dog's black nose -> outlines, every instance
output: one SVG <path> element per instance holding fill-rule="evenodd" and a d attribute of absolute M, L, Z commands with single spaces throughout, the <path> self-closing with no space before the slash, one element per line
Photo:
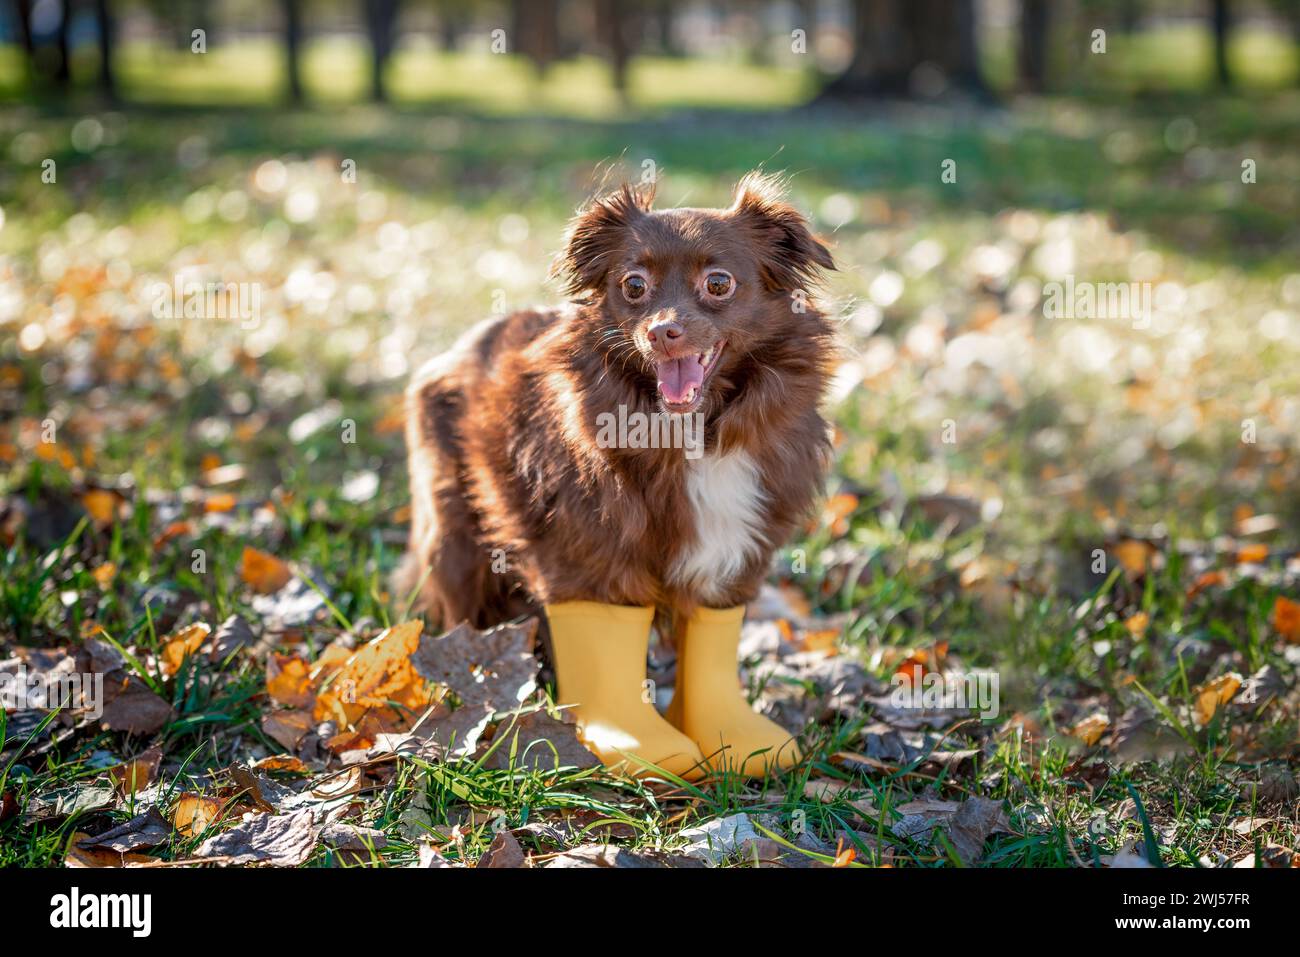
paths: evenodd
<path fill-rule="evenodd" d="M 670 320 L 661 320 L 652 324 L 647 331 L 647 337 L 650 343 L 654 344 L 659 342 L 661 338 L 667 340 L 674 340 L 679 338 L 685 333 L 680 323 Z"/>

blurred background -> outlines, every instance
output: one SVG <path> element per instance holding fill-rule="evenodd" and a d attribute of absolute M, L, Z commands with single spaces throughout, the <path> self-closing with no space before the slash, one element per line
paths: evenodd
<path fill-rule="evenodd" d="M 406 511 L 399 393 L 412 368 L 482 316 L 557 297 L 545 274 L 569 214 L 596 191 L 623 178 L 659 178 L 661 205 L 725 205 L 735 179 L 755 165 L 791 173 L 794 200 L 832 242 L 840 266 L 824 293 L 847 347 L 835 400 L 840 455 L 827 514 L 809 530 L 814 564 L 802 585 L 815 605 L 855 608 L 872 634 L 924 632 L 950 605 L 1006 608 L 1011 595 L 1077 593 L 1102 581 L 1092 549 L 1134 538 L 1160 549 L 1185 541 L 1203 567 L 1249 542 L 1284 542 L 1300 516 L 1296 448 L 1300 435 L 1300 153 L 1300 0 L 807 0 L 800 2 L 177 0 L 10 0 L 0 13 L 0 440 L 7 541 L 55 542 L 81 512 L 58 504 L 104 488 L 140 509 L 147 492 L 163 504 L 135 530 L 155 573 L 228 605 L 221 584 L 190 574 L 180 544 L 150 545 L 165 520 L 189 515 L 217 553 L 238 549 L 252 508 L 276 504 L 266 540 L 324 566 L 348 616 L 373 608 L 402 540 Z M 1147 282 L 1165 290 L 1146 328 L 1120 318 L 1046 318 L 1044 282 Z M 155 319 L 150 290 L 178 280 L 256 284 L 260 321 Z M 106 596 L 98 613 L 131 617 L 126 597 Z M 988 627 L 963 613 L 945 621 L 945 630 Z M 47 626 L 87 613 L 49 605 Z M 355 422 L 355 441 L 339 441 L 338 421 Z M 1248 613 L 1263 622 L 1270 606 L 1261 596 Z"/>

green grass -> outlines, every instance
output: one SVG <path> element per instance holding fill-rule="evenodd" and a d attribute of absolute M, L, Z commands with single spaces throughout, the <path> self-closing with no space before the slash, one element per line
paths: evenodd
<path fill-rule="evenodd" d="M 589 61 L 561 66 L 533 104 L 520 65 L 405 56 L 394 66 L 395 111 L 343 105 L 359 88 L 365 62 L 348 50 L 313 49 L 307 75 L 339 104 L 316 113 L 255 107 L 275 79 L 270 49 L 254 46 L 210 53 L 250 106 L 215 110 L 186 105 L 232 91 L 183 59 L 160 85 L 148 51 L 132 51 L 122 69 L 132 95 L 168 104 L 106 112 L 90 100 L 10 108 L 0 119 L 6 151 L 0 169 L 0 496 L 26 520 L 1 523 L 0 658 L 21 647 L 75 647 L 91 621 L 131 653 L 176 716 L 151 742 L 87 727 L 54 746 L 5 729 L 0 774 L 18 800 L 103 775 L 103 766 L 157 743 L 164 751 L 164 810 L 184 791 L 231 793 L 230 765 L 277 746 L 263 735 L 262 663 L 245 655 L 164 676 L 153 663 L 168 634 L 142 600 L 151 587 L 187 593 L 186 619 L 258 618 L 237 569 L 246 544 L 307 568 L 338 610 L 293 647 L 312 658 L 350 623 L 363 638 L 403 615 L 386 579 L 401 550 L 406 483 L 393 404 L 410 369 L 491 310 L 555 298 L 544 276 L 570 210 L 603 180 L 656 163 L 664 204 L 721 204 L 738 174 L 759 163 L 794 173 L 794 199 L 833 240 L 840 267 L 825 295 L 841 322 L 857 385 L 833 410 L 840 441 L 830 489 L 858 497 L 842 528 L 824 520 L 785 553 L 772 575 L 806 596 L 816 616 L 842 615 L 841 649 L 884 683 L 907 653 L 945 643 L 952 661 L 1001 674 L 1002 715 L 925 746 L 979 752 L 953 767 L 919 759 L 860 766 L 835 755 L 862 751 L 870 713 L 810 728 L 808 762 L 769 785 L 722 780 L 672 793 L 593 772 L 501 771 L 461 764 L 392 763 L 365 791 L 362 820 L 389 835 L 375 861 L 400 865 L 416 858 L 412 820 L 434 828 L 452 859 L 477 860 L 502 820 L 511 827 L 569 817 L 634 849 L 673 849 L 683 827 L 742 810 L 789 838 L 797 821 L 833 848 L 844 829 L 874 836 L 889 856 L 859 838 L 856 864 L 951 866 L 943 840 L 890 838 L 893 809 L 924 793 L 1005 800 L 1015 832 L 989 839 L 986 866 L 1089 866 L 1150 831 L 1165 865 L 1239 859 L 1258 842 L 1296 849 L 1295 817 L 1251 788 L 1297 769 L 1296 655 L 1270 621 L 1276 598 L 1296 593 L 1296 363 L 1298 165 L 1295 92 L 1207 98 L 1176 92 L 1121 103 L 1052 98 L 979 114 L 924 108 L 870 114 L 783 107 L 806 95 L 802 73 L 754 67 L 725 109 L 659 113 L 716 94 L 708 71 L 732 66 L 644 61 L 633 74 L 633 111 L 616 118 L 606 92 L 573 106 L 601 69 Z M 1121 322 L 1048 320 L 1025 292 L 1056 272 L 1064 255 L 1080 279 L 1177 281 L 1192 298 L 1150 331 Z M 195 264 L 263 285 L 262 325 L 151 319 L 147 284 Z M 0 865 L 58 865 L 73 831 L 129 817 L 127 805 L 108 814 L 35 826 L 0 820 Z M 1065 732 L 1098 709 L 1112 718 L 1146 708 L 1171 748 L 1138 760 L 1081 744 Z M 1253 707 L 1236 699 L 1203 724 L 1188 717 L 1200 685 L 1233 671 L 1248 677 L 1268 665 L 1287 683 L 1279 700 Z M 206 457 L 245 466 L 235 511 L 204 513 Z M 86 485 L 119 487 L 131 504 L 110 527 L 83 522 Z M 1146 575 L 1116 572 L 1116 543 L 1149 536 L 1162 560 Z M 984 506 L 984 522 L 953 524 L 935 492 Z M 292 442 L 290 425 L 331 400 L 325 428 Z M 346 478 L 370 470 L 380 478 L 374 498 L 348 501 Z M 806 796 L 806 780 L 851 783 L 833 802 Z M 1246 540 L 1270 544 L 1266 562 L 1239 565 L 1233 553 Z M 1241 533 L 1244 511 L 1277 517 L 1276 532 Z M 152 853 L 183 860 L 203 838 L 195 834 Z M 155 548 L 158 531 L 183 516 L 194 529 Z M 39 454 L 44 420 L 58 424 L 57 452 Z M 1188 595 L 1207 568 L 1224 570 L 1225 583 Z M 1259 183 L 1240 184 L 1240 158 L 1257 160 Z M 1269 822 L 1247 838 L 1231 826 L 1256 814 Z M 40 184 L 40 161 L 56 160 L 58 183 Z M 939 181 L 945 158 L 957 159 L 957 184 Z M 310 864 L 344 865 L 343 856 L 319 849 Z M 1241 442 L 1242 419 L 1257 421 L 1259 442 Z M 91 574 L 108 561 L 117 572 L 105 588 Z M 357 184 L 339 180 L 343 160 L 356 160 Z M 355 442 L 341 441 L 340 420 L 355 421 Z M 539 855 L 557 850 L 542 839 L 523 839 Z"/>

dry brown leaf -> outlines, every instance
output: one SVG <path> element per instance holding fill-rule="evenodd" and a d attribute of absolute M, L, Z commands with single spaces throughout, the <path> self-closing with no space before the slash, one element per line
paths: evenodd
<path fill-rule="evenodd" d="M 123 797 L 127 797 L 151 785 L 157 778 L 163 755 L 159 748 L 151 748 L 135 758 L 115 768 L 109 770 L 109 775 Z"/>
<path fill-rule="evenodd" d="M 317 844 L 317 831 L 310 808 L 289 814 L 256 813 L 229 830 L 205 840 L 195 852 L 197 857 L 222 857 L 222 864 L 249 864 L 264 863 L 279 866 L 297 866 L 307 861 Z"/>
<path fill-rule="evenodd" d="M 98 835 L 84 838 L 75 843 L 78 848 L 89 850 L 109 850 L 122 854 L 163 844 L 171 837 L 172 829 L 166 820 L 155 809 L 151 809 Z"/>
<path fill-rule="evenodd" d="M 262 729 L 265 734 L 290 751 L 295 751 L 306 736 L 315 726 L 311 713 L 303 710 L 281 710 L 264 714 L 262 718 Z"/>
<path fill-rule="evenodd" d="M 518 842 L 508 829 L 502 829 L 496 835 L 488 849 L 479 860 L 475 866 L 479 868 L 514 868 L 525 867 L 526 857 Z"/>
<path fill-rule="evenodd" d="M 171 706 L 151 690 L 136 676 L 128 676 L 119 684 L 113 682 L 111 696 L 104 707 L 101 722 L 107 729 L 140 734 L 151 734 L 162 728 L 172 716 Z M 110 696 L 110 683 L 105 681 L 105 698 Z"/>
<path fill-rule="evenodd" d="M 83 832 L 73 832 L 64 861 L 64 866 L 71 868 L 119 868 L 134 864 L 153 862 L 154 858 L 138 853 L 122 853 L 106 848 L 82 848 L 78 844 L 90 836 Z"/>

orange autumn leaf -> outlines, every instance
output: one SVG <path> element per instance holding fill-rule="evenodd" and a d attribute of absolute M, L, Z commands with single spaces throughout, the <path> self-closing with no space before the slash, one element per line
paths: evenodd
<path fill-rule="evenodd" d="M 202 458 L 200 464 L 200 471 L 205 473 L 213 471 L 221 466 L 222 460 L 220 456 L 214 452 L 208 452 Z"/>
<path fill-rule="evenodd" d="M 1145 633 L 1150 621 L 1149 615 L 1145 612 L 1137 612 L 1124 621 L 1124 625 L 1129 632 L 1136 637 Z"/>
<path fill-rule="evenodd" d="M 1110 720 L 1104 712 L 1097 712 L 1076 723 L 1067 733 L 1071 736 L 1080 740 L 1089 747 L 1096 745 L 1104 733 L 1110 727 Z"/>
<path fill-rule="evenodd" d="M 1111 549 L 1116 559 L 1130 576 L 1136 577 L 1146 573 L 1157 550 L 1149 542 L 1132 539 L 1125 539 Z"/>
<path fill-rule="evenodd" d="M 113 492 L 101 489 L 91 489 L 82 496 L 82 504 L 95 523 L 101 526 L 112 524 L 116 517 L 119 497 Z"/>
<path fill-rule="evenodd" d="M 852 846 L 845 848 L 843 839 L 841 838 L 837 846 L 837 850 L 835 860 L 832 866 L 838 868 L 848 867 L 856 858 L 856 851 Z"/>
<path fill-rule="evenodd" d="M 858 496 L 848 493 L 841 493 L 831 497 L 826 503 L 823 513 L 823 523 L 831 528 L 832 533 L 836 535 L 843 535 L 847 533 L 849 528 L 848 520 L 857 508 L 859 501 Z"/>
<path fill-rule="evenodd" d="M 840 635 L 840 629 L 821 629 L 804 632 L 801 637 L 798 646 L 801 651 L 823 651 L 833 654 L 837 652 L 837 641 Z"/>
<path fill-rule="evenodd" d="M 297 657 L 272 653 L 267 660 L 267 672 L 266 687 L 268 695 L 276 702 L 298 708 L 310 708 L 314 703 L 315 695 L 312 685 L 309 666 L 303 659 Z"/>
<path fill-rule="evenodd" d="M 109 777 L 124 797 L 129 797 L 152 784 L 157 778 L 162 758 L 162 751 L 156 747 L 117 767 L 109 769 Z"/>
<path fill-rule="evenodd" d="M 208 513 L 222 513 L 229 512 L 235 509 L 237 505 L 237 498 L 232 493 L 215 493 L 208 496 L 204 502 L 204 511 Z"/>
<path fill-rule="evenodd" d="M 159 550 L 166 544 L 174 539 L 183 535 L 192 534 L 194 530 L 192 523 L 186 520 L 171 522 L 156 536 L 152 543 L 154 550 Z"/>
<path fill-rule="evenodd" d="M 168 637 L 162 651 L 161 658 L 162 669 L 165 675 L 174 675 L 181 667 L 186 658 L 196 653 L 211 632 L 211 627 L 205 623 L 194 623 Z"/>
<path fill-rule="evenodd" d="M 103 562 L 94 568 L 91 572 L 92 576 L 101 589 L 107 589 L 117 574 L 117 567 L 115 563 L 111 562 Z"/>
<path fill-rule="evenodd" d="M 342 714 L 348 723 L 356 723 L 371 708 L 391 708 L 392 704 L 415 711 L 427 707 L 434 696 L 434 690 L 414 669 L 410 656 L 418 649 L 424 622 L 415 620 L 389 628 L 356 651 L 317 696 L 315 716 L 318 721 Z"/>
<path fill-rule="evenodd" d="M 282 754 L 269 756 L 256 762 L 251 766 L 255 770 L 300 774 L 305 774 L 309 772 L 308 766 L 299 758 L 295 756 Z"/>
<path fill-rule="evenodd" d="M 1228 673 L 1210 681 L 1194 689 L 1196 714 L 1202 725 L 1209 724 L 1220 707 L 1228 703 L 1235 695 L 1242 684 L 1241 676 L 1234 673 Z"/>
<path fill-rule="evenodd" d="M 1300 604 L 1283 596 L 1278 596 L 1275 601 L 1271 617 L 1271 623 L 1274 629 L 1289 643 L 1300 643 Z"/>
<path fill-rule="evenodd" d="M 1220 570 L 1211 570 L 1201 574 L 1188 589 L 1187 596 L 1190 600 L 1209 588 L 1226 584 L 1226 575 Z"/>
<path fill-rule="evenodd" d="M 1269 549 L 1267 545 L 1258 543 L 1243 546 L 1237 551 L 1236 560 L 1239 563 L 1252 563 L 1257 564 L 1267 561 L 1269 553 Z"/>
<path fill-rule="evenodd" d="M 292 579 L 293 575 L 288 565 L 277 557 L 245 545 L 242 556 L 241 579 L 260 594 L 270 594 L 280 590 Z"/>
<path fill-rule="evenodd" d="M 172 823 L 177 832 L 186 837 L 196 837 L 213 824 L 217 822 L 221 814 L 223 802 L 218 799 L 198 794 L 188 792 L 181 794 L 172 816 Z"/>

